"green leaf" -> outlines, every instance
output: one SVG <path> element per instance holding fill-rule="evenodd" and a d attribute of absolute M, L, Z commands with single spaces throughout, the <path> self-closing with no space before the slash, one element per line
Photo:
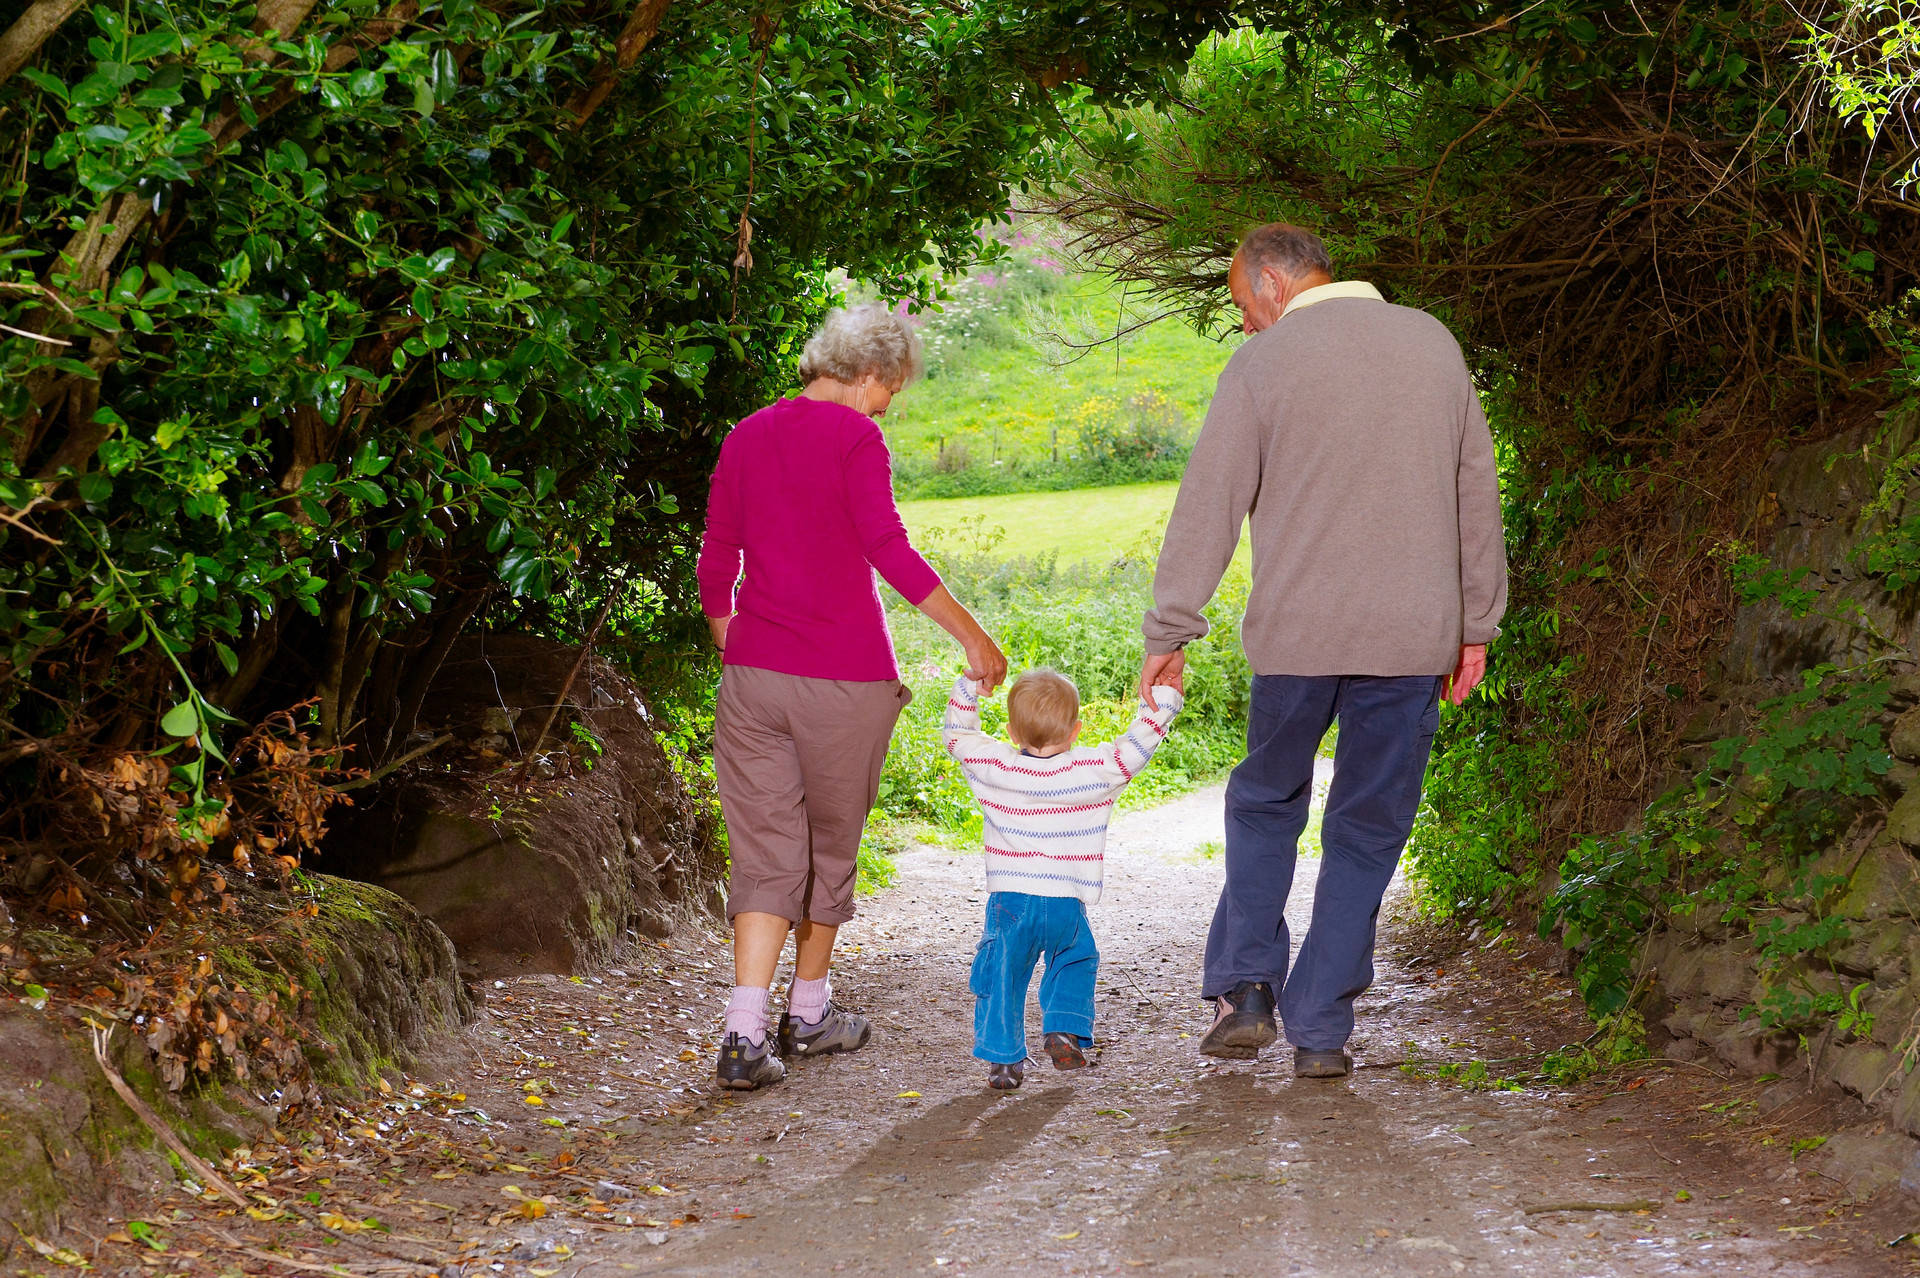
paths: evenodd
<path fill-rule="evenodd" d="M 83 501 L 92 506 L 103 505 L 111 495 L 113 484 L 108 476 L 99 472 L 89 472 L 78 477 L 74 483 Z"/>
<path fill-rule="evenodd" d="M 160 723 L 161 729 L 169 735 L 183 738 L 195 735 L 200 729 L 200 718 L 194 699 L 191 697 L 178 703 L 163 716 Z"/>
<path fill-rule="evenodd" d="M 23 79 L 64 101 L 68 101 L 69 93 L 65 82 L 37 68 L 26 68 L 16 73 Z"/>

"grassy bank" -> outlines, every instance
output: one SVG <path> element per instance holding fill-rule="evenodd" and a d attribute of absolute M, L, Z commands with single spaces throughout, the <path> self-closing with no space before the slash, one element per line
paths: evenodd
<path fill-rule="evenodd" d="M 1157 322 L 1114 340 L 1114 335 L 1147 318 L 1107 279 L 1078 272 L 1029 227 L 1008 232 L 1011 251 L 1003 261 L 960 282 L 940 311 L 924 316 L 920 327 L 927 353 L 927 377 L 894 402 L 884 422 L 901 496 L 948 496 L 1071 488 L 1176 477 L 1232 346 L 1198 335 L 1179 320 Z M 1104 344 L 1083 353 L 1075 348 L 1104 339 Z"/>

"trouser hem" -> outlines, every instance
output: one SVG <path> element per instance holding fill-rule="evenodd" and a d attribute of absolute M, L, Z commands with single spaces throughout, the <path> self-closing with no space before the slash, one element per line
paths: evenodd
<path fill-rule="evenodd" d="M 1093 1039 L 1093 1017 L 1073 1014 L 1048 1014 L 1043 1016 L 1042 1027 L 1042 1034 L 1059 1033 L 1067 1033 L 1089 1042 Z"/>

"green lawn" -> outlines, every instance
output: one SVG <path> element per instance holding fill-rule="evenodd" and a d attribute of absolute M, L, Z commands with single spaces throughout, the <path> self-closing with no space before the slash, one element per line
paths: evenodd
<path fill-rule="evenodd" d="M 1075 454 L 1083 428 L 1135 412 L 1171 421 L 1189 433 L 1199 427 L 1220 371 L 1234 347 L 1197 334 L 1180 319 L 1163 320 L 1068 363 L 1059 362 L 1069 354 L 1058 338 L 1086 343 L 1146 317 L 1111 282 L 1099 276 L 1035 267 L 1034 260 L 1050 262 L 1043 249 L 1022 250 L 1010 265 L 967 282 L 923 331 L 928 346 L 928 377 L 896 398 L 883 421 L 890 448 L 904 463 L 929 464 L 943 448 L 963 450 L 974 466 L 990 466 L 996 461 L 1055 461 Z"/>
<path fill-rule="evenodd" d="M 1179 486 L 1175 482 L 1163 482 L 1040 493 L 1022 493 L 983 497 L 928 499 L 902 502 L 900 511 L 916 545 L 937 544 L 986 549 L 1004 559 L 1056 551 L 1062 564 L 1085 560 L 1100 566 L 1126 555 L 1150 561 L 1156 553 Z M 1244 536 L 1235 561 L 1245 564 L 1249 552 Z M 1004 538 L 994 541 L 995 530 L 1004 531 Z"/>

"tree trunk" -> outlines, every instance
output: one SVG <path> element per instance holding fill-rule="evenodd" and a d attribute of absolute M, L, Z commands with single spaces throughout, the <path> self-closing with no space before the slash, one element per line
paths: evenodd
<path fill-rule="evenodd" d="M 0 36 L 0 84 L 4 82 L 33 59 L 43 45 L 80 6 L 80 0 L 36 0 Z"/>

